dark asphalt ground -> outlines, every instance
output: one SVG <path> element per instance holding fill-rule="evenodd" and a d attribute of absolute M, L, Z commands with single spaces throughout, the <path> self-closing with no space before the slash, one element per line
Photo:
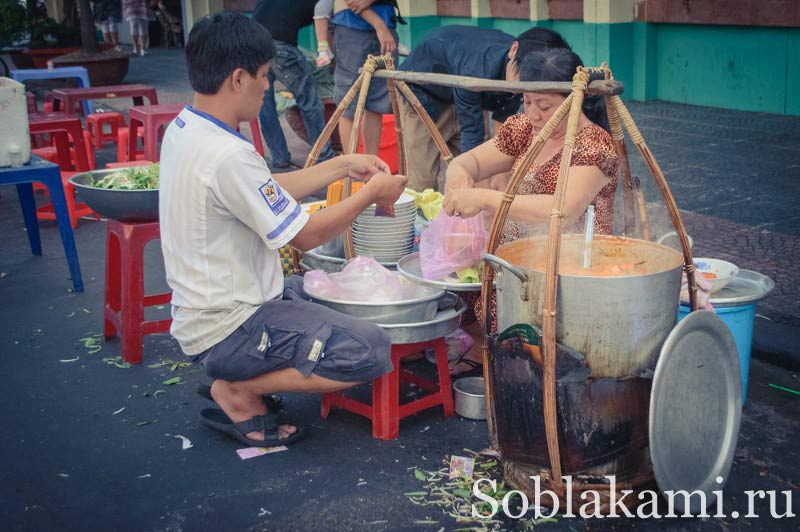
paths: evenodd
<path fill-rule="evenodd" d="M 166 333 L 145 338 L 143 366 L 123 369 L 107 363 L 120 354 L 118 342 L 101 343 L 101 351 L 91 354 L 80 340 L 102 332 L 105 223 L 83 220 L 75 232 L 86 289 L 84 293 L 70 293 L 69 276 L 55 223 L 41 222 L 43 257 L 31 256 L 14 187 L 0 187 L 0 373 L 5 375 L 0 437 L 0 528 L 7 530 L 66 531 L 235 531 L 453 530 L 462 526 L 432 507 L 416 507 L 402 494 L 422 488 L 412 468 L 435 469 L 446 455 L 487 446 L 486 423 L 443 417 L 437 408 L 402 421 L 399 439 L 388 443 L 372 439 L 367 420 L 336 410 L 326 421 L 319 418 L 319 397 L 290 394 L 285 399 L 295 420 L 310 429 L 309 437 L 286 452 L 241 461 L 235 453 L 242 446 L 200 425 L 197 412 L 210 404 L 193 393 L 195 384 L 206 380 L 198 368 L 147 367 L 165 361 L 183 361 L 177 345 Z M 758 309 L 778 331 L 769 335 L 792 339 L 799 321 L 797 239 L 800 234 L 799 188 L 800 118 L 747 113 L 654 102 L 629 105 L 666 173 L 701 250 L 731 253 L 747 266 L 775 277 L 780 288 Z M 772 383 L 800 390 L 797 372 L 755 359 L 751 368 L 749 393 L 731 477 L 725 491 L 725 510 L 746 513 L 744 490 L 791 490 L 794 513 L 800 511 L 800 410 L 800 398 L 767 386 Z M 698 530 L 798 530 L 798 519 L 756 519 L 588 520 L 559 518 L 558 522 L 535 525 L 542 530 Z M 179 64 L 176 53 L 155 51 L 146 63 L 132 64 L 129 82 L 152 81 L 149 70 Z M 166 290 L 158 245 L 155 241 L 147 248 L 145 285 L 150 293 Z M 177 101 L 185 85 L 165 81 L 163 101 Z M 169 435 L 185 435 L 195 444 L 191 449 L 181 451 L 181 441 Z M 290 139 L 297 160 L 304 155 L 296 137 Z M 756 513 L 768 515 L 769 505 L 763 501 L 756 505 Z M 162 382 L 179 375 L 185 383 L 167 386 Z M 522 522 L 507 522 L 506 529 L 522 529 Z"/>

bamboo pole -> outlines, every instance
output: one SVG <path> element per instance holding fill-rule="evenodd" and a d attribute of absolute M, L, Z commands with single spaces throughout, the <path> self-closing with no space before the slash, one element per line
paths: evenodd
<path fill-rule="evenodd" d="M 388 91 L 394 119 L 394 124 L 398 146 L 398 174 L 405 175 L 407 166 L 405 143 L 403 132 L 403 127 L 399 107 L 398 92 L 395 80 L 389 78 L 387 81 Z M 394 71 L 394 61 L 391 55 L 387 55 L 384 59 L 384 64 L 387 71 Z"/>
<path fill-rule="evenodd" d="M 621 179 L 618 184 L 622 183 L 624 214 L 624 234 L 628 236 L 632 235 L 635 231 L 635 218 L 634 214 L 635 204 L 633 192 L 633 185 L 629 159 L 624 139 L 624 132 L 615 108 L 608 95 L 604 99 L 613 143 L 620 163 L 619 168 L 619 176 Z M 613 79 L 613 74 L 605 61 L 601 66 L 605 79 Z"/>
<path fill-rule="evenodd" d="M 694 277 L 696 266 L 693 262 L 691 249 L 686 231 L 679 210 L 662 171 L 624 104 L 619 96 L 613 96 L 612 101 L 625 127 L 652 175 L 664 199 L 682 246 L 684 258 L 684 268 L 687 278 L 690 307 L 692 311 L 697 310 L 697 289 Z"/>
<path fill-rule="evenodd" d="M 522 161 L 514 172 L 503 194 L 501 205 L 494 217 L 487 244 L 487 252 L 494 254 L 497 248 L 509 209 L 520 184 L 555 129 L 563 120 L 570 108 L 574 96 L 570 93 L 561 105 L 540 131 L 534 138 L 523 157 Z M 483 312 L 482 324 L 484 335 L 484 343 L 482 349 L 487 417 L 490 439 L 490 445 L 494 448 L 498 447 L 495 429 L 493 395 L 491 372 L 490 354 L 487 340 L 490 332 L 491 296 L 493 289 L 494 271 L 489 264 L 485 262 L 483 271 L 481 301 Z"/>
<path fill-rule="evenodd" d="M 471 90 L 476 92 L 489 91 L 497 91 L 515 93 L 558 93 L 567 94 L 571 92 L 572 88 L 571 82 L 519 82 L 499 80 L 495 80 L 435 73 L 425 73 L 405 71 L 384 71 L 375 72 L 374 77 L 385 79 L 391 79 L 408 83 L 423 84 L 427 83 Z M 624 91 L 623 83 L 613 80 L 596 80 L 591 82 L 587 89 L 587 94 L 604 96 L 611 95 L 621 95 Z"/>
<path fill-rule="evenodd" d="M 646 206 L 646 202 L 644 196 L 644 192 L 639 178 L 634 176 L 632 179 L 632 185 L 635 199 L 638 206 L 638 209 L 642 234 L 642 238 L 645 240 L 651 240 L 651 236 L 649 228 L 648 218 Z"/>
<path fill-rule="evenodd" d="M 589 79 L 589 73 L 580 68 L 573 78 L 573 99 L 570 111 L 551 214 L 547 255 L 544 304 L 542 312 L 543 326 L 543 348 L 542 352 L 544 369 L 544 398 L 543 402 L 546 437 L 551 464 L 553 487 L 563 493 L 562 468 L 558 435 L 556 385 L 556 359 L 557 285 L 564 203 L 578 124 L 580 117 L 585 92 Z"/>
<path fill-rule="evenodd" d="M 404 81 L 396 81 L 396 85 L 413 109 L 422 120 L 428 130 L 429 134 L 439 150 L 447 165 L 453 160 L 453 155 L 437 128 L 435 124 L 417 97 Z M 383 72 L 379 72 L 375 74 L 380 74 Z"/>

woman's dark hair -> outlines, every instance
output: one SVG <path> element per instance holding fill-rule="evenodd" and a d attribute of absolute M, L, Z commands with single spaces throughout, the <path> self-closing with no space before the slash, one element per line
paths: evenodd
<path fill-rule="evenodd" d="M 195 91 L 202 94 L 216 94 L 224 81 L 235 69 L 242 68 L 255 77 L 258 70 L 275 56 L 275 45 L 269 32 L 257 22 L 239 13 L 224 11 L 216 14 L 207 16 L 194 25 L 189 35 L 185 51 L 190 83 Z"/>
<path fill-rule="evenodd" d="M 562 48 L 553 48 L 529 53 L 522 61 L 520 68 L 520 81 L 527 82 L 571 82 L 578 67 L 583 65 L 581 58 L 570 49 Z M 604 99 L 599 96 L 591 96 L 587 94 L 584 99 L 583 112 L 591 121 L 609 131 L 608 121 Z M 589 80 L 600 79 L 601 75 L 593 72 Z"/>
<path fill-rule="evenodd" d="M 519 63 L 528 53 L 553 48 L 571 48 L 561 35 L 555 31 L 547 28 L 533 27 L 519 35 L 516 40 L 518 43 L 518 49 L 514 59 Z"/>

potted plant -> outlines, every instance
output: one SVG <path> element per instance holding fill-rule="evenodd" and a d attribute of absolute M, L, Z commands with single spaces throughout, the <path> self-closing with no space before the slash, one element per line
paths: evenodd
<path fill-rule="evenodd" d="M 93 16 L 89 0 L 78 0 L 78 8 L 80 27 L 80 36 L 81 48 L 77 51 L 56 57 L 52 61 L 55 66 L 82 66 L 87 69 L 91 84 L 95 86 L 117 84 L 123 80 L 128 71 L 130 54 L 125 52 L 115 50 L 111 48 L 103 49 L 98 45 Z"/>

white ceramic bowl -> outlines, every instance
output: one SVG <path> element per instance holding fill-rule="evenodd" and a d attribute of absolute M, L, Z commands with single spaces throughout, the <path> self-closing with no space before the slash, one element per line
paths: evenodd
<path fill-rule="evenodd" d="M 709 274 L 704 276 L 712 283 L 712 293 L 716 292 L 724 288 L 733 278 L 738 273 L 739 269 L 736 265 L 730 262 L 718 259 L 706 258 L 693 258 L 694 262 L 697 266 L 698 271 L 702 274 Z"/>

